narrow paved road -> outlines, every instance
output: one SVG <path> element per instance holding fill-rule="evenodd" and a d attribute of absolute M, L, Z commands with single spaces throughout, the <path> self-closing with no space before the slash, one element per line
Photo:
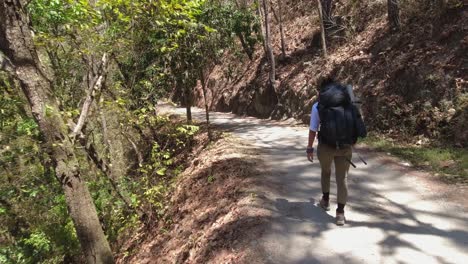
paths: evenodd
<path fill-rule="evenodd" d="M 276 191 L 271 191 L 267 195 L 273 216 L 271 226 L 258 243 L 264 250 L 268 263 L 422 263 L 468 263 L 468 216 L 466 203 L 460 207 L 460 203 L 466 202 L 466 187 L 448 186 L 436 183 L 433 179 L 427 179 L 429 175 L 415 171 L 403 163 L 384 155 L 372 152 L 366 153 L 367 167 L 354 156 L 353 161 L 359 168 L 351 168 L 348 180 L 349 186 L 349 203 L 346 208 L 347 224 L 342 227 L 334 225 L 334 208 L 336 204 L 336 185 L 332 183 L 331 197 L 332 209 L 328 214 L 316 205 L 321 196 L 320 183 L 320 169 L 318 161 L 311 163 L 307 161 L 304 149 L 307 141 L 308 129 L 304 126 L 291 126 L 284 122 L 278 122 L 247 117 L 240 117 L 225 113 L 211 113 L 212 123 L 227 129 L 237 136 L 250 141 L 257 147 L 266 150 L 264 158 L 271 172 L 266 178 Z M 204 120 L 204 112 L 199 109 L 193 109 L 195 119 Z M 185 109 L 177 109 L 178 113 L 185 115 Z"/>

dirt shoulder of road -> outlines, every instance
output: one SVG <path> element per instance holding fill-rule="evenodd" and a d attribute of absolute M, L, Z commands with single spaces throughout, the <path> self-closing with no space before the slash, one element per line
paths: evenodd
<path fill-rule="evenodd" d="M 141 230 L 129 243 L 117 263 L 263 263 L 262 251 L 257 239 L 261 236 L 267 226 L 270 213 L 262 204 L 264 200 L 258 187 L 266 170 L 264 163 L 259 157 L 259 153 L 247 143 L 225 133 L 220 139 L 206 147 L 201 143 L 193 151 L 189 166 L 178 178 L 175 183 L 168 212 L 161 223 L 150 230 Z M 206 134 L 197 137 L 197 141 L 206 141 Z"/>
<path fill-rule="evenodd" d="M 468 184 L 464 181 L 447 181 L 436 172 L 429 169 L 423 169 L 416 167 L 411 162 L 391 153 L 367 144 L 359 144 L 355 149 L 356 152 L 366 157 L 374 157 L 374 162 L 379 162 L 382 166 L 386 166 L 390 170 L 398 171 L 403 175 L 414 178 L 418 183 L 419 185 L 423 186 L 433 194 L 439 194 L 436 196 L 444 201 L 449 202 L 464 211 L 468 213 Z"/>

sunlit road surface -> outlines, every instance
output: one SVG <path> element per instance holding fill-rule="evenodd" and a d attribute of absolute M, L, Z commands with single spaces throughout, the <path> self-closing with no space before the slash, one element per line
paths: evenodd
<path fill-rule="evenodd" d="M 266 194 L 267 204 L 273 215 L 271 225 L 263 237 L 259 238 L 258 244 L 265 253 L 266 263 L 416 263 L 420 264 L 437 263 L 468 263 L 468 215 L 466 209 L 449 200 L 451 190 L 457 190 L 454 186 L 441 187 L 403 164 L 393 161 L 384 155 L 373 153 L 364 154 L 368 165 L 364 165 L 355 155 L 352 160 L 359 168 L 351 168 L 348 179 L 349 189 L 349 200 L 346 210 L 347 224 L 341 227 L 334 225 L 334 208 L 336 204 L 336 186 L 332 175 L 331 205 L 333 210 L 326 212 L 316 205 L 321 196 L 320 181 L 320 168 L 317 160 L 312 164 L 306 159 L 305 148 L 307 142 L 308 128 L 304 126 L 292 126 L 286 122 L 279 122 L 248 117 L 241 117 L 226 113 L 211 112 L 212 123 L 251 143 L 265 153 L 263 158 L 271 171 L 265 180 L 276 188 Z M 203 121 L 205 117 L 203 110 L 194 108 L 193 113 L 194 119 Z M 185 108 L 171 108 L 170 112 L 176 112 L 184 116 Z M 164 109 L 168 105 L 158 107 Z"/>

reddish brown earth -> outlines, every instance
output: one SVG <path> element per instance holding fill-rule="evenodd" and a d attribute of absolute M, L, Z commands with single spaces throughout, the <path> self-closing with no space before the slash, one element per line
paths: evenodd
<path fill-rule="evenodd" d="M 174 183 L 175 189 L 170 194 L 171 199 L 168 211 L 159 224 L 153 227 L 141 230 L 127 243 L 118 259 L 119 263 L 255 263 L 262 258 L 260 251 L 256 251 L 252 243 L 256 243 L 255 239 L 260 236 L 266 226 L 269 214 L 266 209 L 256 208 L 261 199 L 254 194 L 254 187 L 261 178 L 264 169 L 263 162 L 259 159 L 256 150 L 234 138 L 226 136 L 207 146 L 206 133 L 197 137 L 197 147 L 193 152 L 189 162 L 190 166 L 182 173 Z"/>

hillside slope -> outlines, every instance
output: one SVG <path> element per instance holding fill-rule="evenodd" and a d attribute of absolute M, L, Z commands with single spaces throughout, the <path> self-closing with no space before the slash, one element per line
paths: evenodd
<path fill-rule="evenodd" d="M 259 192 L 257 187 L 267 171 L 259 157 L 260 153 L 248 143 L 232 136 L 222 135 L 216 131 L 215 141 L 209 142 L 206 134 L 199 134 L 196 138 L 196 146 L 187 161 L 189 165 L 184 172 L 179 175 L 173 184 L 173 189 L 169 195 L 170 201 L 162 218 L 152 226 L 142 228 L 124 245 L 116 263 L 259 263 L 263 263 L 261 252 L 252 247 L 252 243 L 260 236 L 266 226 L 270 213 L 260 204 L 262 200 L 255 195 Z"/>
<path fill-rule="evenodd" d="M 468 5 L 462 2 L 451 6 L 441 14 L 435 14 L 425 7 L 410 0 L 402 9 L 402 32 L 390 34 L 386 20 L 386 1 L 358 1 L 359 3 L 337 3 L 334 11 L 336 21 L 340 21 L 337 32 L 330 39 L 330 56 L 326 59 L 322 58 L 319 37 L 319 30 L 314 3 L 307 1 L 290 0 L 284 3 L 284 25 L 287 44 L 287 58 L 280 61 L 280 42 L 277 21 L 273 18 L 273 46 L 278 63 L 276 89 L 272 90 L 266 85 L 269 67 L 260 44 L 252 61 L 245 56 L 239 58 L 227 53 L 222 63 L 215 68 L 210 76 L 207 99 L 212 110 L 232 112 L 265 118 L 282 119 L 292 117 L 308 122 L 310 109 L 315 99 L 317 83 L 323 78 L 331 76 L 342 82 L 352 84 L 363 101 L 363 111 L 370 129 L 397 136 L 422 136 L 433 139 L 443 139 L 456 146 L 467 146 L 468 138 Z M 204 105 L 202 94 L 198 86 L 195 95 L 198 106 Z"/>

